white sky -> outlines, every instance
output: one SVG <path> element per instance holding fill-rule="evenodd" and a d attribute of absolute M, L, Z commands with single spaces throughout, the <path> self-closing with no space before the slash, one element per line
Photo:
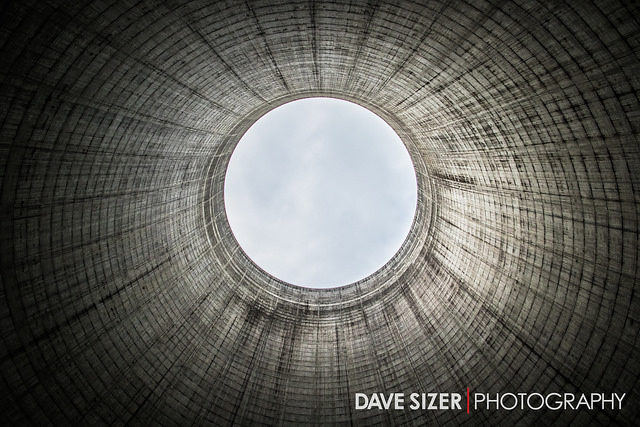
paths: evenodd
<path fill-rule="evenodd" d="M 242 248 L 255 263 L 271 274 L 291 284 L 315 288 L 325 288 L 346 285 L 370 275 L 381 267 L 397 252 L 407 235 L 415 212 L 417 192 L 415 173 L 408 153 L 397 135 L 381 118 L 364 108 L 350 102 L 329 98 L 309 98 L 285 104 L 269 112 L 255 123 L 241 139 L 231 158 L 225 181 L 225 205 L 232 231 Z"/>

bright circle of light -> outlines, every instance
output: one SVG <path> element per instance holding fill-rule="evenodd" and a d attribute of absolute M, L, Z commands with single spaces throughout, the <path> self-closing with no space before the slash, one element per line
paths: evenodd
<path fill-rule="evenodd" d="M 246 254 L 263 270 L 288 283 L 311 288 L 329 288 L 345 285 L 363 279 L 378 270 L 392 258 L 406 238 L 414 218 L 417 199 L 416 175 L 408 152 L 397 134 L 383 119 L 365 108 L 347 101 L 331 98 L 307 98 L 284 104 L 270 111 L 253 124 L 237 144 L 227 169 L 224 187 L 224 198 L 227 217 L 234 236 Z"/>

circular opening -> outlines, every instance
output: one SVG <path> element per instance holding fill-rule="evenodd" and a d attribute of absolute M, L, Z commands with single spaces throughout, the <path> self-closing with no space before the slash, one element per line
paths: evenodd
<path fill-rule="evenodd" d="M 407 236 L 415 214 L 417 199 L 416 175 L 408 152 L 397 134 L 383 119 L 365 108 L 347 101 L 331 98 L 307 98 L 284 104 L 270 111 L 254 123 L 239 141 L 230 159 L 224 183 L 224 202 L 229 225 L 241 248 L 262 269 L 285 282 L 311 288 L 331 288 L 345 285 L 367 277 L 385 265 L 399 249 Z"/>

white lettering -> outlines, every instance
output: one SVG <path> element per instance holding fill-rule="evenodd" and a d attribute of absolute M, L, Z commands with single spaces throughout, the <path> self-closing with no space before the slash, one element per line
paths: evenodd
<path fill-rule="evenodd" d="M 491 405 L 491 403 L 495 403 L 496 407 L 496 409 L 499 409 L 499 398 L 497 392 L 496 395 L 495 399 L 491 399 L 489 396 L 489 394 L 487 394 L 487 409 L 490 409 Z"/>
<path fill-rule="evenodd" d="M 561 395 L 557 393 L 551 393 L 547 395 L 545 399 L 545 403 L 548 409 L 553 410 L 558 410 L 562 408 L 562 403 L 560 399 Z M 558 405 L 556 406 L 551 406 L 548 398 L 553 396 L 557 396 L 559 398 L 554 402 Z"/>
<path fill-rule="evenodd" d="M 449 395 L 446 393 L 440 393 L 439 396 L 439 409 L 449 409 L 449 405 L 448 407 L 449 401 Z"/>
<path fill-rule="evenodd" d="M 527 401 L 528 408 L 534 410 L 538 410 L 542 408 L 545 405 L 544 398 L 540 393 L 533 393 L 528 396 Z M 540 400 L 540 405 L 537 407 L 533 407 L 531 403 L 531 397 L 534 397 L 532 396 L 537 396 Z"/>
<path fill-rule="evenodd" d="M 573 394 L 569 393 L 564 393 L 564 397 L 565 409 L 566 411 L 567 406 L 573 410 L 574 409 L 573 402 L 575 400 L 575 396 Z"/>
<path fill-rule="evenodd" d="M 355 409 L 357 410 L 361 410 L 367 408 L 368 402 L 368 398 L 366 394 L 362 393 L 357 393 L 355 394 L 356 400 L 356 405 Z M 360 402 L 363 401 L 363 403 Z"/>
<path fill-rule="evenodd" d="M 375 407 L 377 409 L 382 409 L 382 406 L 379 398 L 377 393 L 375 393 L 371 396 L 369 404 L 367 408 L 367 409 L 371 409 Z"/>
<path fill-rule="evenodd" d="M 612 395 L 618 400 L 618 409 L 621 409 L 623 400 L 626 395 L 626 393 L 623 393 L 619 398 L 616 392 Z"/>
<path fill-rule="evenodd" d="M 518 401 L 516 395 L 512 393 L 506 393 L 501 395 L 500 401 L 500 405 L 503 409 L 507 410 L 511 410 L 515 408 L 518 404 Z M 513 405 L 509 407 L 507 405 L 506 406 L 504 401 L 505 397 L 509 397 L 513 399 Z"/>
<path fill-rule="evenodd" d="M 397 410 L 403 410 L 404 408 L 404 394 L 402 393 L 396 393 L 398 394 L 394 394 L 394 409 Z"/>
<path fill-rule="evenodd" d="M 461 395 L 458 393 L 452 393 L 451 396 L 451 409 L 456 409 L 460 410 L 461 408 L 460 403 L 461 399 Z"/>
<path fill-rule="evenodd" d="M 428 393 L 429 398 L 431 399 L 428 408 L 430 410 L 435 410 L 439 408 L 435 405 L 435 403 L 437 397 L 437 393 Z"/>
<path fill-rule="evenodd" d="M 485 395 L 481 393 L 474 393 L 474 399 L 473 397 L 474 403 L 474 410 L 477 410 L 478 408 L 478 403 L 487 401 L 485 399 Z"/>
<path fill-rule="evenodd" d="M 579 409 L 581 405 L 583 405 L 585 406 L 589 409 L 591 409 L 589 402 L 586 397 L 586 395 L 582 394 L 579 399 L 577 404 L 576 405 L 576 409 Z"/>
<path fill-rule="evenodd" d="M 420 408 L 420 403 L 418 399 L 419 395 L 418 393 L 411 393 L 410 396 L 411 403 L 409 407 L 412 410 L 416 410 Z"/>

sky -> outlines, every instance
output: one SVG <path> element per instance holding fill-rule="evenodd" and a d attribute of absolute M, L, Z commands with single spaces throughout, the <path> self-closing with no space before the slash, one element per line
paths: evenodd
<path fill-rule="evenodd" d="M 282 105 L 262 116 L 244 135 L 233 152 L 226 174 L 224 196 L 226 213 L 234 236 L 247 255 L 264 270 L 290 284 L 313 288 L 327 288 L 346 285 L 366 277 L 381 268 L 398 250 L 406 238 L 414 217 L 417 197 L 416 177 L 408 152 L 398 136 L 386 122 L 370 111 L 354 103 L 330 98 L 307 98 Z"/>

